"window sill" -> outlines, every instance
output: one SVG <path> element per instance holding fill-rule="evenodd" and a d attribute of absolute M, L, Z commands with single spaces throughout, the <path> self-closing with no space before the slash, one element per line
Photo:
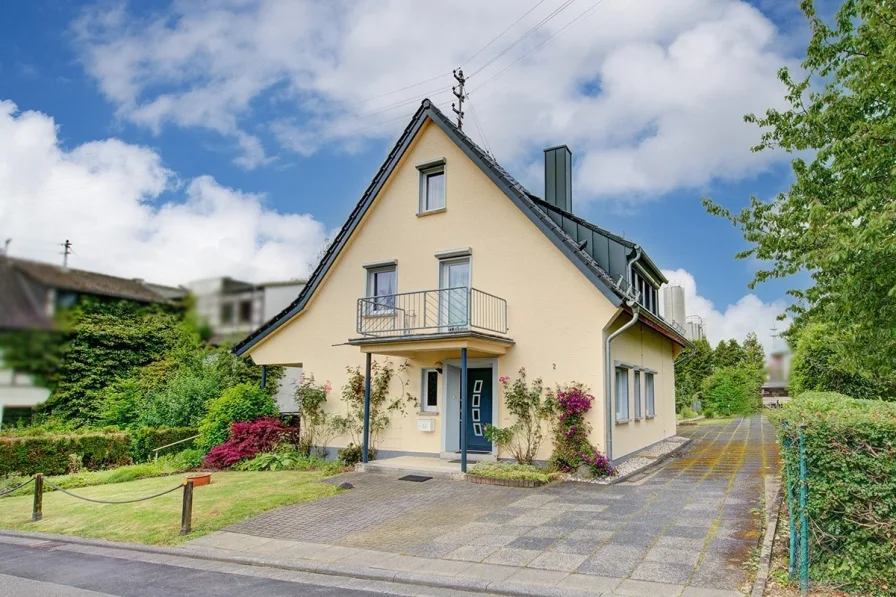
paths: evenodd
<path fill-rule="evenodd" d="M 440 412 L 436 411 L 421 411 L 417 412 L 417 417 L 431 417 L 438 416 Z"/>
<path fill-rule="evenodd" d="M 618 425 L 622 425 L 630 423 L 632 421 L 629 419 L 618 419 L 614 422 Z"/>
<path fill-rule="evenodd" d="M 653 419 L 657 416 L 655 415 L 648 415 L 647 414 L 646 419 Z"/>
<path fill-rule="evenodd" d="M 423 217 L 443 213 L 447 211 L 446 207 L 442 208 L 420 212 L 416 213 L 417 217 Z"/>

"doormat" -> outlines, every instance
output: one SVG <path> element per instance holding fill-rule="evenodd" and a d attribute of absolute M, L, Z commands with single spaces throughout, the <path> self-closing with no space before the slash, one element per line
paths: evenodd
<path fill-rule="evenodd" d="M 415 475 L 407 475 L 399 478 L 398 480 L 408 481 L 413 482 L 423 482 L 433 479 L 429 476 Z"/>

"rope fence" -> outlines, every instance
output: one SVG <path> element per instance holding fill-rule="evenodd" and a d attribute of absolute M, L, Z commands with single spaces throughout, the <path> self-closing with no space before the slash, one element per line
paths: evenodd
<path fill-rule="evenodd" d="M 194 481 L 190 478 L 179 484 L 169 489 L 149 496 L 125 500 L 102 500 L 79 495 L 61 487 L 45 478 L 43 474 L 38 473 L 17 486 L 7 489 L 0 493 L 0 497 L 10 494 L 26 486 L 30 483 L 34 482 L 34 490 L 32 516 L 32 521 L 40 521 L 43 517 L 43 503 L 44 483 L 56 490 L 71 497 L 91 503 L 110 505 L 132 504 L 157 498 L 174 492 L 182 488 L 183 492 L 180 535 L 188 535 L 192 529 L 192 510 Z"/>
<path fill-rule="evenodd" d="M 5 490 L 0 493 L 0 497 L 10 494 L 26 486 L 35 480 L 33 477 L 28 479 L 22 483 L 14 487 Z"/>

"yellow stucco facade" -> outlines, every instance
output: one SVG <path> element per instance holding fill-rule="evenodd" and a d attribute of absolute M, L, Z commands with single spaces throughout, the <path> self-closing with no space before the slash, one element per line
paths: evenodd
<path fill-rule="evenodd" d="M 339 392 L 346 379 L 346 366 L 364 366 L 364 351 L 374 353 L 374 361 L 408 362 L 403 375 L 410 393 L 421 398 L 422 369 L 441 365 L 445 372 L 459 355 L 459 340 L 421 340 L 389 345 L 384 356 L 376 344 L 350 345 L 346 342 L 357 337 L 357 300 L 367 294 L 367 263 L 395 261 L 397 293 L 437 289 L 440 285 L 440 261 L 436 254 L 470 248 L 470 286 L 507 300 L 507 341 L 486 340 L 470 344 L 471 366 L 492 366 L 492 375 L 514 377 L 523 366 L 530 380 L 540 376 L 548 387 L 576 381 L 587 385 L 596 399 L 591 413 L 592 443 L 604 450 L 604 338 L 629 315 L 623 315 L 440 128 L 429 121 L 424 124 L 303 310 L 250 348 L 248 352 L 257 364 L 300 365 L 319 382 L 329 381 L 333 389 L 327 398 L 327 411 L 344 412 Z M 656 370 L 656 417 L 614 427 L 615 458 L 675 434 L 673 361 L 678 349 L 670 339 L 644 325 L 636 325 L 613 342 L 613 358 Z M 457 388 L 450 386 L 443 371 L 438 387 L 438 412 L 421 413 L 411 407 L 405 416 L 395 416 L 376 447 L 380 451 L 439 455 L 454 445 L 447 435 L 455 433 L 459 423 L 446 420 L 451 402 L 458 400 Z M 417 166 L 444 159 L 446 209 L 437 213 L 418 215 L 420 173 Z M 497 426 L 511 424 L 496 384 L 494 415 Z M 432 420 L 432 431 L 418 430 L 418 419 Z M 538 458 L 548 459 L 552 448 L 546 440 Z M 346 445 L 348 437 L 334 439 L 332 448 Z"/>

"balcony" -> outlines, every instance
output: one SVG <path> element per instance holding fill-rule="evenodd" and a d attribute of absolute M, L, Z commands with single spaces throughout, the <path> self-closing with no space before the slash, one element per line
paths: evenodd
<path fill-rule="evenodd" d="M 387 338 L 409 338 L 449 335 L 467 335 L 475 333 L 490 335 L 506 335 L 508 328 L 506 300 L 474 288 L 460 287 L 361 298 L 357 301 L 357 334 L 366 339 Z"/>

